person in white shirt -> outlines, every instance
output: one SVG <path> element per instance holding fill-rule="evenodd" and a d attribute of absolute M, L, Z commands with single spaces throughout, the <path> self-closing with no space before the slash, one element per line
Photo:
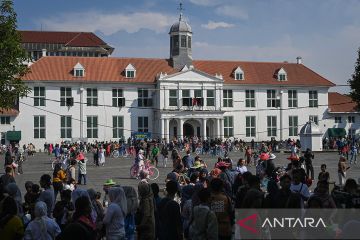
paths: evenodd
<path fill-rule="evenodd" d="M 236 171 L 240 173 L 240 174 L 244 174 L 243 173 L 248 171 L 246 166 L 245 165 L 245 160 L 242 158 L 241 157 L 238 161 L 237 168 L 236 166 Z"/>
<path fill-rule="evenodd" d="M 310 195 L 310 193 L 307 185 L 301 182 L 301 173 L 299 169 L 295 169 L 294 171 L 293 169 L 293 181 L 290 187 L 290 190 L 295 193 L 299 193 L 301 198 L 301 203 L 302 209 L 304 206 L 304 201 L 306 201 L 309 199 Z"/>

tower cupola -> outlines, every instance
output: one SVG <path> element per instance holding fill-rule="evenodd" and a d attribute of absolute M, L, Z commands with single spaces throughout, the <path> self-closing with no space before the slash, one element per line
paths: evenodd
<path fill-rule="evenodd" d="M 192 64 L 192 32 L 191 27 L 185 20 L 182 13 L 183 9 L 181 2 L 179 7 L 180 13 L 179 20 L 171 26 L 169 34 L 170 36 L 170 56 L 171 62 L 173 67 L 177 69 L 181 69 L 185 66 L 190 67 Z"/>

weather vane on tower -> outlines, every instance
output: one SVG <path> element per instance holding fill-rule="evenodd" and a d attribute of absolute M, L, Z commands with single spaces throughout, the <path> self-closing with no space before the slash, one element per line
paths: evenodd
<path fill-rule="evenodd" d="M 180 1 L 178 9 L 180 13 L 180 17 L 179 20 L 181 21 L 182 20 L 183 10 L 186 10 L 183 8 L 183 4 L 182 1 Z"/>

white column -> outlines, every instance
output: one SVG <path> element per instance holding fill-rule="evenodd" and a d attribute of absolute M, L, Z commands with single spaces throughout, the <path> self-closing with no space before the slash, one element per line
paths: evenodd
<path fill-rule="evenodd" d="M 81 141 L 85 141 L 83 140 L 84 136 L 83 137 L 84 130 L 84 122 L 83 105 L 83 96 L 84 88 L 82 87 L 80 87 L 80 137 Z"/>
<path fill-rule="evenodd" d="M 161 131 L 160 129 L 161 137 L 161 141 L 164 137 L 165 131 L 164 127 L 165 129 L 164 119 L 161 118 L 160 125 L 160 127 Z"/>
<path fill-rule="evenodd" d="M 224 119 L 220 119 L 220 138 L 222 138 L 223 140 L 224 136 Z"/>
<path fill-rule="evenodd" d="M 178 137 L 182 139 L 183 137 L 183 128 L 184 120 L 182 119 L 180 119 L 178 120 L 179 124 Z"/>
<path fill-rule="evenodd" d="M 202 135 L 203 139 L 206 139 L 207 136 L 206 131 L 206 125 L 207 119 L 202 119 Z"/>
<path fill-rule="evenodd" d="M 169 119 L 165 119 L 165 133 L 166 143 L 169 143 L 170 133 L 169 123 L 170 121 Z"/>
<path fill-rule="evenodd" d="M 221 133 L 220 128 L 220 119 L 216 119 L 216 138 L 220 138 Z"/>

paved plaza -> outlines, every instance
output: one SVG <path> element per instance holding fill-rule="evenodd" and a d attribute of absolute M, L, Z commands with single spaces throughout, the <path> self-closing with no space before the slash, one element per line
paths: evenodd
<path fill-rule="evenodd" d="M 106 179 L 111 178 L 119 184 L 124 186 L 126 185 L 133 186 L 137 188 L 138 180 L 129 178 L 129 170 L 132 165 L 134 160 L 131 158 L 107 158 L 104 167 L 96 167 L 93 163 L 93 158 L 92 154 L 86 154 L 89 160 L 87 166 L 87 186 L 80 185 L 79 188 L 93 188 L 97 191 L 102 192 L 102 185 Z M 24 185 L 26 181 L 33 181 L 34 183 L 38 183 L 41 175 L 46 173 L 52 176 L 52 172 L 50 160 L 50 156 L 45 153 L 39 153 L 34 156 L 29 156 L 23 165 L 24 174 L 20 175 L 16 175 L 15 179 L 23 194 L 25 190 Z M 337 152 L 324 152 L 320 153 L 315 153 L 315 158 L 313 162 L 316 179 L 320 169 L 320 165 L 323 163 L 327 164 L 328 171 L 330 172 L 331 181 L 338 182 L 337 167 L 339 156 Z M 160 188 L 164 188 L 166 175 L 172 170 L 170 161 L 167 168 L 163 168 L 161 160 L 160 159 L 159 166 L 160 176 L 156 181 L 160 186 Z M 347 173 L 348 178 L 353 178 L 357 180 L 360 176 L 360 164 L 356 165 L 351 165 Z M 277 158 L 275 160 L 276 166 L 284 166 L 290 161 L 285 158 L 290 155 L 287 153 L 276 153 Z M 212 169 L 217 159 L 207 155 L 203 155 L 202 157 L 208 165 L 208 169 Z M 233 152 L 229 155 L 235 162 L 244 155 L 242 152 Z M 254 173 L 255 171 L 254 167 L 250 167 L 249 170 Z M 0 158 L 4 162 L 4 154 Z M 316 183 L 316 182 L 311 187 L 312 190 Z"/>

